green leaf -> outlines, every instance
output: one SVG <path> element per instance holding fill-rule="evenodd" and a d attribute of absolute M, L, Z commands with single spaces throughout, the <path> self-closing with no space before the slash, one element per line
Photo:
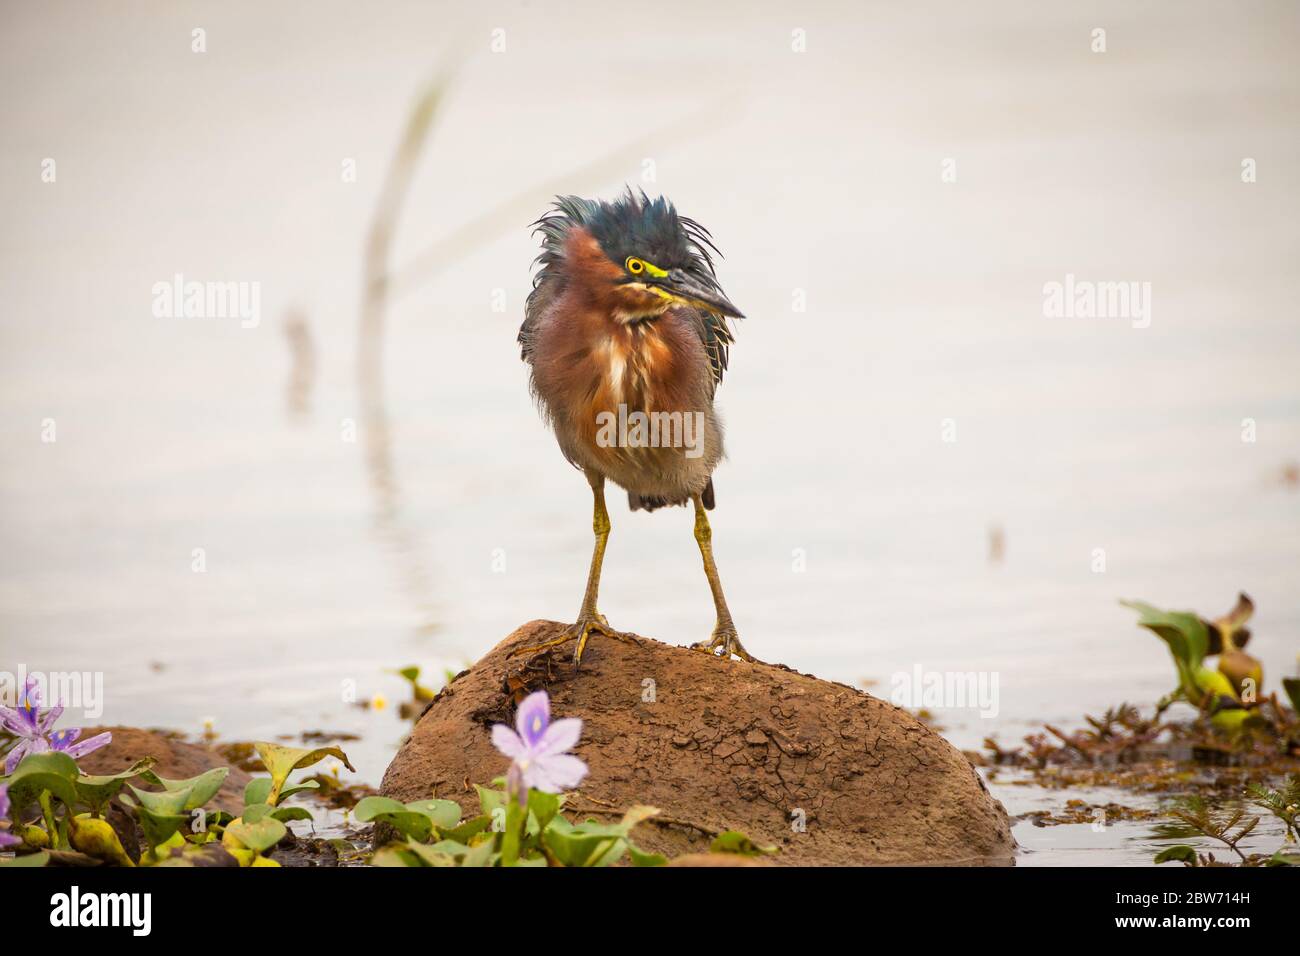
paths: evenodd
<path fill-rule="evenodd" d="M 492 818 L 495 811 L 506 809 L 507 795 L 503 790 L 491 789 L 475 784 L 475 788 L 479 797 L 481 813 Z"/>
<path fill-rule="evenodd" d="M 1195 670 L 1195 683 L 1202 699 L 1209 694 L 1211 702 L 1219 697 L 1226 697 L 1235 702 L 1238 698 L 1235 688 L 1228 678 L 1221 671 L 1202 666 Z"/>
<path fill-rule="evenodd" d="M 452 801 L 438 800 L 423 800 L 405 804 L 391 798 L 380 796 L 369 796 L 358 802 L 353 811 L 355 818 L 360 822 L 384 822 L 394 827 L 407 837 L 423 843 L 433 834 L 435 826 L 447 825 L 454 827 L 460 820 L 460 807 Z"/>
<path fill-rule="evenodd" d="M 356 772 L 345 753 L 338 747 L 325 747 L 312 749 L 294 748 L 267 742 L 253 742 L 257 752 L 269 774 L 272 782 L 266 801 L 272 804 L 278 804 L 289 775 L 295 770 L 311 766 L 328 756 L 336 757 L 351 771 Z"/>
<path fill-rule="evenodd" d="M 429 848 L 431 851 L 444 854 L 451 857 L 457 858 L 465 856 L 469 853 L 470 847 L 457 841 L 445 839 L 432 844 Z"/>
<path fill-rule="evenodd" d="M 190 808 L 188 805 L 191 793 L 189 788 L 175 790 L 149 791 L 142 790 L 132 785 L 127 785 L 142 806 L 157 814 L 183 814 Z"/>
<path fill-rule="evenodd" d="M 10 857 L 6 860 L 0 860 L 0 869 L 4 866 L 14 866 L 14 868 L 23 868 L 23 866 L 43 866 L 49 862 L 49 851 L 45 849 L 40 849 L 34 853 L 25 853 L 21 856 Z"/>
<path fill-rule="evenodd" d="M 269 817 L 285 823 L 295 820 L 314 820 L 313 815 L 307 808 L 299 806 L 284 806 L 274 807 L 268 804 L 251 804 L 244 807 L 241 818 L 245 823 L 253 824 Z"/>
<path fill-rule="evenodd" d="M 307 808 L 299 806 L 285 806 L 273 807 L 267 803 L 245 805 L 240 818 L 246 823 L 253 824 L 267 818 L 273 818 L 285 823 L 295 820 L 314 820 L 313 814 Z"/>
<path fill-rule="evenodd" d="M 382 796 L 367 796 L 357 803 L 353 810 L 353 814 L 359 822 L 371 822 L 381 814 L 401 813 L 406 811 L 406 804 L 391 798 Z"/>
<path fill-rule="evenodd" d="M 206 804 L 219 790 L 229 772 L 229 767 L 216 767 L 196 776 L 181 780 L 174 780 L 162 777 L 149 771 L 141 775 L 145 779 L 169 792 L 187 792 L 187 797 L 183 810 L 193 810 Z"/>
<path fill-rule="evenodd" d="M 1141 601 L 1122 601 L 1121 604 L 1139 612 L 1138 624 L 1150 630 L 1167 643 L 1180 677 L 1180 686 L 1191 701 L 1198 704 L 1204 693 L 1198 686 L 1196 679 L 1197 671 L 1201 668 L 1209 646 L 1209 636 L 1205 625 L 1198 616 L 1190 612 L 1175 612 L 1163 611 Z"/>
<path fill-rule="evenodd" d="M 425 865 L 421 860 L 406 844 L 394 843 L 377 850 L 370 859 L 370 866 L 389 868 L 418 867 Z"/>
<path fill-rule="evenodd" d="M 106 806 L 128 780 L 149 770 L 155 764 L 155 757 L 145 757 L 120 773 L 111 775 L 79 775 L 74 782 L 75 788 L 80 801 L 91 808 L 96 815 L 102 815 Z"/>
<path fill-rule="evenodd" d="M 123 804 L 135 809 L 136 819 L 147 842 L 151 848 L 158 848 L 178 832 L 180 828 L 188 823 L 190 819 L 188 814 L 162 809 L 157 809 L 141 800 L 139 805 L 124 793 L 120 798 Z M 161 795 L 137 790 L 133 785 L 127 785 L 139 798 L 143 795 L 153 798 Z"/>
<path fill-rule="evenodd" d="M 25 756 L 13 774 L 5 781 L 11 803 L 11 815 L 16 819 L 19 811 L 36 802 L 43 791 L 48 791 L 69 807 L 77 803 L 77 794 L 74 782 L 79 774 L 75 760 L 61 752 L 47 752 Z"/>
<path fill-rule="evenodd" d="M 464 822 L 458 826 L 441 830 L 442 836 L 447 839 L 451 839 L 464 843 L 468 843 L 470 838 L 489 829 L 492 821 L 489 815 L 480 815 Z"/>
<path fill-rule="evenodd" d="M 314 818 L 310 810 L 301 806 L 283 806 L 275 808 L 271 815 L 272 817 L 284 823 L 297 820 L 302 820 L 313 821 Z"/>
<path fill-rule="evenodd" d="M 244 790 L 243 798 L 244 806 L 267 803 L 271 790 L 272 782 L 270 777 L 255 777 L 249 781 Z"/>
<path fill-rule="evenodd" d="M 710 847 L 710 852 L 717 853 L 733 853 L 745 856 L 772 855 L 779 851 L 776 846 L 763 846 L 756 844 L 742 832 L 730 830 L 719 834 L 713 841 Z"/>
<path fill-rule="evenodd" d="M 557 815 L 542 834 L 542 842 L 555 858 L 565 866 L 588 867 L 611 865 L 621 857 L 626 847 L 622 825 L 602 825 L 592 821 L 576 826 L 570 824 L 566 818 Z"/>
<path fill-rule="evenodd" d="M 527 807 L 530 813 L 535 819 L 535 828 L 534 833 L 540 833 L 546 828 L 559 812 L 563 802 L 563 795 L 546 793 L 532 788 L 528 795 Z"/>
<path fill-rule="evenodd" d="M 251 823 L 241 819 L 234 821 L 224 829 L 223 842 L 228 844 L 233 842 L 236 847 L 251 850 L 260 854 L 273 847 L 283 839 L 287 832 L 285 825 L 272 817 L 268 816 Z"/>
<path fill-rule="evenodd" d="M 427 815 L 438 829 L 448 829 L 456 827 L 460 823 L 462 812 L 460 806 L 455 801 L 434 799 L 413 801 L 405 805 L 406 809 Z"/>
<path fill-rule="evenodd" d="M 1186 863 L 1196 863 L 1196 851 L 1194 847 L 1187 845 L 1174 845 L 1165 848 L 1156 854 L 1153 863 L 1158 864 L 1174 861 Z"/>
<path fill-rule="evenodd" d="M 446 853 L 438 851 L 431 846 L 415 841 L 408 841 L 408 849 L 416 855 L 424 866 L 439 867 L 454 867 L 456 862 L 454 857 Z"/>
<path fill-rule="evenodd" d="M 470 847 L 469 851 L 461 862 L 462 867 L 473 868 L 492 867 L 499 857 L 495 839 L 488 839 Z"/>
<path fill-rule="evenodd" d="M 246 785 L 243 799 L 245 804 L 267 803 L 271 791 L 272 781 L 270 777 L 255 777 Z M 282 788 L 280 795 L 280 803 L 296 794 L 305 791 L 315 791 L 320 789 L 320 783 L 315 780 L 305 780 L 293 785 L 288 785 Z"/>
<path fill-rule="evenodd" d="M 643 851 L 630 841 L 627 841 L 627 848 L 632 865 L 636 867 L 653 867 L 666 865 L 668 861 L 665 855 Z"/>
<path fill-rule="evenodd" d="M 50 859 L 49 851 L 41 850 L 37 852 L 20 855 L 7 859 L 0 859 L 0 867 L 24 868 L 33 867 L 44 867 Z"/>

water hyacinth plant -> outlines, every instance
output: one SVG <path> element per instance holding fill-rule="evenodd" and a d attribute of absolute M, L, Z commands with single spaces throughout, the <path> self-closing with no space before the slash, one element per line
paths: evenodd
<path fill-rule="evenodd" d="M 71 754 L 75 748 L 52 747 L 23 756 L 12 773 L 0 781 L 0 817 L 9 817 L 10 830 L 0 829 L 0 850 L 14 851 L 14 856 L 0 856 L 0 866 L 224 866 L 263 867 L 280 865 L 270 854 L 289 836 L 288 821 L 313 819 L 309 809 L 282 804 L 289 795 L 316 788 L 315 782 L 288 783 L 289 774 L 333 756 L 352 769 L 346 755 L 337 747 L 301 749 L 259 742 L 255 747 L 269 776 L 254 778 L 246 787 L 240 816 L 204 808 L 218 793 L 230 770 L 219 766 L 187 779 L 168 779 L 153 772 L 154 758 L 148 757 L 113 775 L 86 775 Z M 37 713 L 34 724 L 48 731 L 47 716 Z M 125 827 L 114 827 L 107 818 L 111 810 Z"/>
<path fill-rule="evenodd" d="M 53 751 L 65 753 L 74 759 L 81 757 L 111 742 L 111 733 L 104 732 L 86 740 L 79 740 L 81 730 L 76 728 L 53 731 L 53 726 L 64 710 L 60 702 L 43 711 L 39 687 L 36 677 L 30 675 L 15 708 L 0 705 L 0 722 L 6 731 L 16 737 L 16 742 L 5 758 L 5 774 L 12 774 L 25 756 Z"/>
<path fill-rule="evenodd" d="M 1157 705 L 1158 715 L 1179 699 L 1198 709 L 1216 732 L 1231 740 L 1244 741 L 1253 734 L 1278 739 L 1284 751 L 1300 744 L 1294 724 L 1294 714 L 1287 714 L 1279 697 L 1263 693 L 1263 670 L 1260 661 L 1243 651 L 1252 634 L 1246 626 L 1256 608 L 1247 594 L 1241 592 L 1233 609 L 1213 621 L 1192 612 L 1163 610 L 1141 601 L 1120 602 L 1140 614 L 1138 624 L 1160 637 L 1168 647 L 1178 678 L 1177 687 Z M 1300 681 L 1285 677 L 1280 683 L 1293 708 L 1300 713 Z M 1217 655 L 1217 667 L 1208 666 L 1207 659 Z"/>

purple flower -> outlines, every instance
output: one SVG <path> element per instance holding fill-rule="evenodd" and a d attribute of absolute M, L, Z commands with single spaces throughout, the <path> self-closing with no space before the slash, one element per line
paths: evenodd
<path fill-rule="evenodd" d="M 492 739 L 494 746 L 513 761 L 507 776 L 509 790 L 522 805 L 526 805 L 528 789 L 532 788 L 549 793 L 559 793 L 577 786 L 589 770 L 580 758 L 565 752 L 577 745 L 583 722 L 575 717 L 550 722 L 549 697 L 545 691 L 537 691 L 525 698 L 517 709 L 515 731 L 500 723 L 492 726 Z"/>
<path fill-rule="evenodd" d="M 5 763 L 5 774 L 12 774 L 24 756 L 58 750 L 76 759 L 111 742 L 111 733 L 105 732 L 78 743 L 81 730 L 76 728 L 53 731 L 53 726 L 64 709 L 59 703 L 42 712 L 40 695 L 36 677 L 30 675 L 15 709 L 0 705 L 0 722 L 6 731 L 19 739 L 7 756 Z"/>
<path fill-rule="evenodd" d="M 7 785 L 0 785 L 0 823 L 9 816 L 10 808 L 10 802 L 7 791 Z M 16 845 L 22 842 L 19 838 L 11 834 L 4 830 L 0 830 L 0 849 Z"/>

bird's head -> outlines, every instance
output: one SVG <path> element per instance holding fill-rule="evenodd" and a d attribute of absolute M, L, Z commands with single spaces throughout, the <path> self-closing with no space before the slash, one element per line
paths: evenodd
<path fill-rule="evenodd" d="M 694 221 L 678 214 L 672 204 L 662 197 L 654 200 L 630 190 L 612 203 L 559 196 L 551 213 L 535 224 L 543 236 L 543 251 L 538 260 L 544 267 L 538 281 L 552 270 L 563 272 L 568 280 L 579 282 L 592 299 L 605 306 L 617 321 L 634 322 L 655 318 L 677 303 L 732 317 L 744 317 L 723 292 L 715 277 L 710 251 L 717 253 L 707 230 Z"/>

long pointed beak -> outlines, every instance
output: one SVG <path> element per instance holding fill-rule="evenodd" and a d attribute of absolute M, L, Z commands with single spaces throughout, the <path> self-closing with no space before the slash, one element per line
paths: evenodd
<path fill-rule="evenodd" d="M 701 306 L 725 316 L 744 318 L 743 313 L 718 289 L 708 287 L 682 271 L 673 269 L 665 276 L 655 281 L 655 285 L 678 301 L 697 306 Z"/>

